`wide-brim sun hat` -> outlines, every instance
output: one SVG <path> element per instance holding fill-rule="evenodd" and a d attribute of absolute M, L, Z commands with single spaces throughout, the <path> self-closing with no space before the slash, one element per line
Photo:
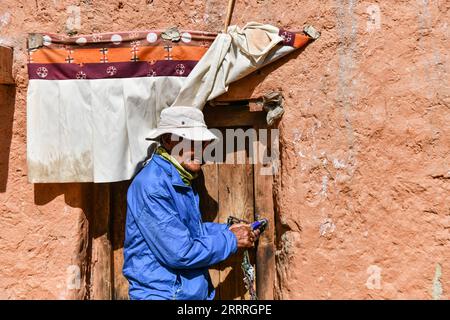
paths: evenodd
<path fill-rule="evenodd" d="M 218 138 L 214 133 L 207 128 L 202 111 L 199 109 L 194 107 L 180 106 L 164 108 L 160 115 L 160 119 L 157 128 L 150 130 L 146 140 L 157 140 L 161 135 L 169 133 L 193 141 L 206 141 L 217 140 Z"/>

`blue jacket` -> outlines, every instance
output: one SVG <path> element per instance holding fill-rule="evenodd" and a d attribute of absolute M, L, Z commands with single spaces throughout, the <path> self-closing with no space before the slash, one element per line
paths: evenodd
<path fill-rule="evenodd" d="M 202 300 L 214 298 L 214 290 L 209 276 L 208 267 L 221 262 L 237 251 L 237 239 L 225 224 L 202 222 L 201 214 L 199 210 L 199 196 L 193 188 L 185 185 L 175 167 L 160 156 L 155 154 L 148 164 L 139 172 L 129 187 L 127 195 L 127 211 L 124 250 L 124 260 L 123 273 L 129 282 L 129 299 L 191 299 Z"/>

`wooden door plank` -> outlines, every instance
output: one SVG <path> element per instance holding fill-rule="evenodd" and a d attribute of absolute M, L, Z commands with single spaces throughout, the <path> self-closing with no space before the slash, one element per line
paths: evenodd
<path fill-rule="evenodd" d="M 14 84 L 14 80 L 12 76 L 13 51 L 12 48 L 1 46 L 0 47 L 0 84 Z"/>
<path fill-rule="evenodd" d="M 194 187 L 199 194 L 200 200 L 200 209 L 203 221 L 208 222 L 219 222 L 218 211 L 218 166 L 215 162 L 210 164 L 206 164 L 202 166 L 202 172 L 197 179 L 194 180 Z M 209 268 L 209 271 L 212 283 L 216 289 L 217 287 L 220 281 L 220 265 Z M 220 291 L 216 290 L 216 299 L 220 299 Z"/>
<path fill-rule="evenodd" d="M 199 194 L 200 198 L 200 209 L 202 213 L 202 217 L 204 221 L 213 222 L 218 222 L 218 165 L 215 163 L 209 163 L 202 166 L 202 172 L 197 179 L 194 180 L 194 186 Z"/>
<path fill-rule="evenodd" d="M 266 229 L 259 239 L 256 254 L 256 287 L 259 300 L 270 300 L 274 298 L 275 265 L 274 222 L 275 218 L 274 214 L 273 191 L 273 175 L 270 174 L 271 170 L 272 162 L 265 163 L 261 163 L 262 158 L 261 153 L 268 149 L 270 153 L 270 135 L 268 135 L 267 143 L 263 143 L 258 136 L 254 150 L 260 154 L 254 166 L 254 179 L 255 201 L 255 214 L 260 218 L 267 218 L 269 223 Z M 266 127 L 264 122 L 260 122 L 255 125 L 255 129 L 261 129 Z"/>
<path fill-rule="evenodd" d="M 127 210 L 127 191 L 131 181 L 121 181 L 123 182 L 111 183 L 111 195 L 112 235 L 113 259 L 112 257 L 113 267 L 113 299 L 118 300 L 128 300 L 128 282 L 122 272 L 124 259 L 123 254 L 123 247 L 125 236 L 126 210 Z"/>
<path fill-rule="evenodd" d="M 254 209 L 253 188 L 253 172 L 251 164 L 220 164 L 218 168 L 219 172 L 219 220 L 225 222 L 230 214 L 241 219 L 252 221 Z M 249 294 L 244 285 L 241 264 L 243 256 L 242 249 L 239 252 L 221 264 L 220 281 L 219 287 L 220 289 L 221 299 L 249 299 Z"/>
<path fill-rule="evenodd" d="M 0 146 L 2 146 L 2 150 L 0 153 L 0 194 L 6 191 L 8 180 L 8 172 L 11 168 L 9 167 L 11 142 L 13 134 L 13 129 L 15 105 L 16 87 L 14 86 L 0 84 Z"/>
<path fill-rule="evenodd" d="M 112 281 L 111 258 L 110 225 L 110 193 L 109 184 L 93 184 L 94 196 L 94 201 L 92 218 L 93 224 L 91 230 L 92 247 L 91 256 L 91 282 L 90 299 L 97 300 L 110 300 L 112 297 Z"/>

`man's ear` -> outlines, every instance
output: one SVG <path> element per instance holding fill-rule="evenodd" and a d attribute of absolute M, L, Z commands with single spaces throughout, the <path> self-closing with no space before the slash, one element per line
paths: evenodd
<path fill-rule="evenodd" d="M 163 147 L 166 143 L 166 139 L 165 134 L 164 134 L 160 136 L 159 141 L 160 139 L 160 143 Z"/>
<path fill-rule="evenodd" d="M 160 143 L 167 151 L 171 151 L 172 149 L 178 142 L 172 138 L 172 134 L 168 133 L 161 135 Z"/>
<path fill-rule="evenodd" d="M 168 140 L 168 135 L 166 134 L 164 134 L 160 136 L 160 144 L 162 147 L 166 149 L 170 147 L 170 142 Z"/>

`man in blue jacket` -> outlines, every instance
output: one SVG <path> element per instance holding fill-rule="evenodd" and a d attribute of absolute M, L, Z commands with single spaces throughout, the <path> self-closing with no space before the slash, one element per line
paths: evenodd
<path fill-rule="evenodd" d="M 169 107 L 162 111 L 158 127 L 150 132 L 148 139 L 159 140 L 160 145 L 152 157 L 134 179 L 128 190 L 127 199 L 127 210 L 123 273 L 129 282 L 129 299 L 186 299 L 209 300 L 214 298 L 214 291 L 207 268 L 226 259 L 240 248 L 253 247 L 259 232 L 253 232 L 248 224 L 235 224 L 228 228 L 226 224 L 203 222 L 199 208 L 199 197 L 191 182 L 200 170 L 202 163 L 194 149 L 195 142 L 203 144 L 203 148 L 211 141 L 218 138 L 205 126 L 202 112 L 198 109 L 190 107 Z"/>

